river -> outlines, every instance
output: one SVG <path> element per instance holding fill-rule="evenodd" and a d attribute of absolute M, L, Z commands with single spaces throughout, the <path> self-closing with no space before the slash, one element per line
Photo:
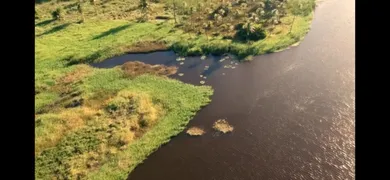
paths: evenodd
<path fill-rule="evenodd" d="M 138 60 L 153 64 L 177 65 L 179 69 L 178 73 L 184 73 L 184 76 L 173 75 L 172 77 L 188 83 L 197 84 L 203 80 L 215 90 L 211 103 L 200 111 L 190 122 L 188 127 L 195 126 L 203 127 L 207 133 L 199 137 L 190 137 L 183 132 L 152 154 L 129 175 L 129 180 L 157 180 L 161 179 L 178 180 L 218 180 L 299 179 L 355 179 L 355 0 L 325 0 L 318 5 L 310 31 L 300 45 L 278 53 L 256 56 L 252 62 L 237 64 L 229 59 L 219 63 L 220 57 L 210 56 L 203 60 L 198 57 L 187 57 L 183 65 L 178 64 L 174 52 L 158 52 L 146 54 L 130 54 L 116 57 L 94 65 L 107 68 L 122 64 L 129 60 Z M 212 128 L 212 124 L 219 118 L 224 118 L 235 128 L 231 134 L 218 134 Z M 201 78 L 200 74 L 205 75 L 207 79 Z"/>

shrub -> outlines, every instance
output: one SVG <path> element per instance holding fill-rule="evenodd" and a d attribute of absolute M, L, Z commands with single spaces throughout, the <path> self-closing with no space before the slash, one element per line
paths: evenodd
<path fill-rule="evenodd" d="M 143 93 L 137 93 L 129 91 L 120 91 L 117 96 L 108 102 L 106 109 L 114 118 L 121 119 L 121 118 L 128 119 L 132 117 L 137 117 L 138 121 L 142 127 L 152 125 L 156 121 L 160 114 L 160 107 L 154 104 L 151 98 L 147 94 Z"/>
<path fill-rule="evenodd" d="M 188 53 L 193 46 L 194 48 L 194 44 L 186 42 L 178 42 L 173 44 L 172 43 L 171 50 L 172 50 L 177 53 L 181 56 L 187 56 L 188 54 Z"/>
<path fill-rule="evenodd" d="M 266 33 L 264 29 L 263 29 L 258 25 L 257 25 L 250 23 L 246 23 L 244 24 L 240 24 L 237 29 L 236 36 L 239 40 L 250 41 L 248 40 L 257 41 L 263 39 L 266 37 Z"/>
<path fill-rule="evenodd" d="M 63 9 L 61 8 L 57 8 L 56 10 L 51 13 L 51 14 L 53 18 L 54 19 L 58 20 L 62 20 L 64 17 Z"/>
<path fill-rule="evenodd" d="M 213 42 L 211 43 L 205 44 L 201 46 L 202 50 L 202 52 L 206 54 L 221 55 L 230 51 L 230 45 L 226 43 L 217 42 Z"/>
<path fill-rule="evenodd" d="M 201 48 L 199 47 L 193 47 L 189 49 L 187 55 L 190 56 L 200 55 L 204 53 L 203 52 Z"/>

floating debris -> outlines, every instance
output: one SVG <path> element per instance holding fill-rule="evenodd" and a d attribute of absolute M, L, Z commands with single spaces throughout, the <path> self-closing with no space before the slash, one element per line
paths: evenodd
<path fill-rule="evenodd" d="M 177 75 L 182 76 L 184 75 L 184 73 L 180 73 Z"/>
<path fill-rule="evenodd" d="M 200 75 L 201 79 L 203 76 L 204 75 Z"/>
<path fill-rule="evenodd" d="M 203 79 L 207 79 L 206 75 L 205 77 L 204 75 Z"/>
<path fill-rule="evenodd" d="M 221 62 L 222 62 L 226 60 L 227 59 L 222 58 L 222 59 L 218 61 Z"/>
<path fill-rule="evenodd" d="M 180 65 L 183 65 L 184 63 L 185 62 L 180 62 Z"/>
<path fill-rule="evenodd" d="M 199 136 L 204 134 L 205 132 L 204 130 L 198 127 L 192 127 L 190 128 L 185 132 L 191 136 Z"/>
<path fill-rule="evenodd" d="M 235 67 L 231 65 L 225 65 L 224 68 L 230 68 L 234 69 Z"/>
<path fill-rule="evenodd" d="M 204 69 L 206 70 L 210 67 L 206 65 Z"/>
<path fill-rule="evenodd" d="M 186 59 L 183 57 L 179 57 L 175 60 L 178 61 L 184 61 Z"/>
<path fill-rule="evenodd" d="M 234 67 L 230 67 L 233 69 L 237 68 L 233 66 Z"/>
<path fill-rule="evenodd" d="M 200 80 L 200 84 L 205 84 L 205 81 L 202 80 L 201 82 Z"/>
<path fill-rule="evenodd" d="M 205 58 L 207 57 L 203 55 L 202 57 L 201 55 L 201 60 L 207 59 Z"/>
<path fill-rule="evenodd" d="M 231 65 L 232 64 L 235 62 L 231 61 Z"/>
<path fill-rule="evenodd" d="M 220 119 L 218 120 L 213 124 L 213 128 L 218 131 L 225 133 L 227 133 L 233 131 L 234 128 L 224 119 Z"/>
<path fill-rule="evenodd" d="M 238 65 L 238 63 L 235 63 L 235 65 Z"/>
<path fill-rule="evenodd" d="M 222 75 L 225 75 L 225 73 L 222 73 Z"/>

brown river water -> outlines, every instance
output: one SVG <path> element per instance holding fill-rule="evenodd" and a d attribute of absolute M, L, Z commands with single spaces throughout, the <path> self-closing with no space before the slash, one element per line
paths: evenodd
<path fill-rule="evenodd" d="M 146 54 L 130 54 L 117 57 L 93 65 L 97 67 L 110 68 L 130 60 L 138 60 L 152 64 L 175 65 L 179 67 L 178 73 L 184 73 L 184 76 L 171 76 L 184 82 L 200 85 L 199 81 L 203 80 L 215 90 L 211 103 L 198 112 L 187 127 L 198 126 L 207 130 L 205 135 L 198 137 L 191 137 L 183 132 L 152 154 L 129 175 L 129 180 L 231 180 L 288 179 L 338 179 L 342 180 L 355 179 L 355 0 L 325 0 L 318 5 L 312 24 L 312 28 L 300 45 L 278 53 L 256 56 L 252 62 L 236 64 L 231 58 L 219 63 L 221 57 L 209 56 L 204 60 L 199 57 L 186 57 L 183 65 L 179 64 L 173 52 L 158 52 Z M 212 124 L 219 118 L 224 118 L 235 128 L 231 134 L 219 134 L 212 129 Z M 208 79 L 200 78 L 201 73 Z"/>

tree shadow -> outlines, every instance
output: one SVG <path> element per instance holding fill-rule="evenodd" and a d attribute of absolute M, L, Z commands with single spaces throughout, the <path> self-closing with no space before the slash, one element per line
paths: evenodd
<path fill-rule="evenodd" d="M 66 28 L 67 27 L 72 23 L 67 23 L 65 24 L 61 24 L 63 25 L 56 26 L 49 30 L 39 35 L 36 35 L 39 37 L 44 35 L 51 34 Z"/>
<path fill-rule="evenodd" d="M 94 53 L 91 54 L 86 56 L 80 57 L 72 55 L 66 57 L 62 59 L 65 63 L 66 66 L 70 66 L 78 64 L 89 64 L 94 62 L 104 56 L 109 51 L 113 49 L 109 48 L 104 48 L 106 49 L 99 50 Z"/>
<path fill-rule="evenodd" d="M 45 26 L 49 24 L 50 24 L 50 23 L 55 21 L 55 19 L 51 19 L 47 20 L 40 22 L 34 25 L 37 26 Z"/>
<path fill-rule="evenodd" d="M 117 33 L 130 27 L 133 24 L 126 24 L 128 25 L 124 25 L 113 28 L 105 32 L 101 33 L 101 34 L 94 37 L 93 40 L 99 39 L 109 35 L 112 35 Z"/>

